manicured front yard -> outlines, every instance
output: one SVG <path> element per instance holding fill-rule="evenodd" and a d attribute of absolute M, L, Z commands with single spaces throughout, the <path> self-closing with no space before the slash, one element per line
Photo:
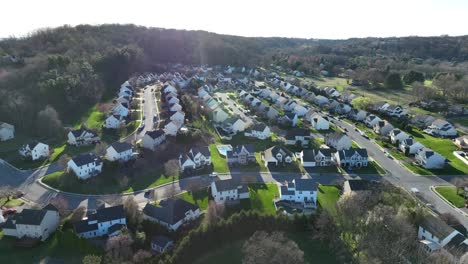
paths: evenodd
<path fill-rule="evenodd" d="M 64 263 L 81 264 L 83 257 L 90 254 L 97 255 L 102 255 L 103 251 L 97 248 L 84 239 L 78 238 L 71 230 L 65 231 L 58 230 L 49 239 L 32 248 L 19 248 L 14 246 L 15 242 L 15 238 L 3 236 L 3 232 L 0 232 L 0 263 L 22 264 L 25 263 L 38 263 L 45 258 L 48 257 L 54 260 L 60 260 Z"/>
<path fill-rule="evenodd" d="M 326 210 L 333 214 L 337 211 L 336 210 L 335 206 L 340 196 L 340 191 L 336 186 L 320 185 L 318 187 L 318 192 L 317 197 L 318 203 L 322 209 Z"/>
<path fill-rule="evenodd" d="M 201 211 L 207 209 L 208 205 L 208 192 L 205 188 L 203 190 L 192 192 L 191 191 L 180 194 L 177 197 L 200 207 Z"/>
<path fill-rule="evenodd" d="M 435 190 L 442 196 L 455 206 L 460 208 L 465 206 L 465 200 L 462 196 L 457 194 L 456 192 L 456 188 L 452 186 L 441 186 L 439 187 L 435 187 Z"/>
<path fill-rule="evenodd" d="M 264 213 L 275 214 L 276 210 L 275 206 L 273 202 L 274 199 L 279 197 L 278 185 L 274 184 L 249 184 L 249 191 L 250 199 L 244 199 L 240 201 L 241 209 L 248 210 L 257 210 Z"/>
<path fill-rule="evenodd" d="M 368 162 L 368 167 L 355 168 L 351 169 L 353 170 L 345 169 L 346 172 L 351 173 L 360 174 L 383 175 L 385 174 L 385 170 L 377 163 L 375 161 L 372 161 Z"/>

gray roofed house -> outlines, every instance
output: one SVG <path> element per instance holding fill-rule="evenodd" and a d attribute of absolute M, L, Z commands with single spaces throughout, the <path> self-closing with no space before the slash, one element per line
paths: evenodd
<path fill-rule="evenodd" d="M 83 219 L 74 224 L 74 229 L 78 236 L 86 238 L 90 238 L 104 236 L 108 236 L 112 237 L 120 233 L 120 230 L 126 226 L 126 218 L 124 210 L 123 205 L 117 205 L 119 206 L 108 207 L 97 209 L 96 211 L 89 214 Z"/>
<path fill-rule="evenodd" d="M 156 236 L 153 236 L 151 240 L 151 249 L 161 254 L 165 252 L 167 249 L 173 245 L 173 241 L 167 237 L 165 236 L 160 235 Z"/>
<path fill-rule="evenodd" d="M 367 167 L 368 165 L 368 156 L 367 149 L 359 148 L 351 148 L 347 150 L 341 150 L 335 153 L 334 158 L 334 162 L 341 167 L 359 167 L 357 168 L 363 167 Z"/>
<path fill-rule="evenodd" d="M 333 158 L 333 153 L 332 149 L 326 148 L 321 148 L 319 149 L 306 149 L 301 152 L 301 163 L 302 163 L 304 167 L 329 166 L 334 165 L 332 164 Z"/>
<path fill-rule="evenodd" d="M 184 200 L 180 199 L 172 199 L 162 200 L 159 205 L 153 205 L 149 203 L 143 208 L 144 217 L 149 220 L 157 222 L 170 230 L 176 231 L 183 223 L 196 219 L 200 215 L 200 211 L 199 207 Z"/>
<path fill-rule="evenodd" d="M 227 160 L 228 164 L 240 164 L 245 165 L 251 162 L 256 162 L 254 145 L 252 144 L 248 144 L 246 145 L 240 145 L 234 146 L 232 150 L 227 151 Z"/>
<path fill-rule="evenodd" d="M 276 166 L 280 164 L 290 163 L 293 162 L 294 158 L 294 154 L 289 150 L 288 149 L 281 146 L 275 146 L 266 150 L 262 153 L 262 157 L 265 163 L 265 166 L 274 165 Z"/>
<path fill-rule="evenodd" d="M 239 180 L 234 179 L 230 179 L 222 180 L 215 181 L 211 183 L 211 194 L 214 199 L 216 203 L 221 204 L 226 202 L 239 201 L 240 199 L 244 199 L 249 198 L 250 193 L 247 185 L 239 182 Z"/>
<path fill-rule="evenodd" d="M 132 150 L 132 145 L 130 143 L 124 142 L 115 142 L 110 145 L 114 150 L 116 150 L 117 153 L 121 153 L 130 150 Z"/>

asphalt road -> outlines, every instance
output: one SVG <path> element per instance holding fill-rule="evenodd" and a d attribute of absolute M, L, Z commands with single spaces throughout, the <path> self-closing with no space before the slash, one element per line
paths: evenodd
<path fill-rule="evenodd" d="M 236 102 L 230 98 L 229 97 L 227 93 L 221 93 L 217 92 L 219 93 L 215 93 L 221 100 L 223 102 L 232 110 L 234 114 L 239 116 L 249 125 L 253 124 L 253 119 L 248 115 L 243 112 L 239 106 L 237 106 L 237 102 Z"/>

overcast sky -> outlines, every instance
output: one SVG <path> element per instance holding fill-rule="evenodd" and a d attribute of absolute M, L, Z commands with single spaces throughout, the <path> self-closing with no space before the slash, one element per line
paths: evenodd
<path fill-rule="evenodd" d="M 340 39 L 355 37 L 368 37 L 411 36 L 468 35 L 468 0 L 305 0 L 301 1 L 295 0 L 232 0 L 228 1 L 218 0 L 126 0 L 82 0 L 78 1 L 60 0 L 5 0 L 0 5 L 2 11 L 0 17 L 0 37 L 22 36 L 39 28 L 60 26 L 65 24 L 74 25 L 80 24 L 129 23 L 146 26 L 194 30 L 204 30 L 218 33 L 247 36 L 269 36 Z"/>

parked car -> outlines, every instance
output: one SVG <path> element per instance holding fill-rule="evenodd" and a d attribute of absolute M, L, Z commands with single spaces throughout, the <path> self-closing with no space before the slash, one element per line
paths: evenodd
<path fill-rule="evenodd" d="M 216 177 L 219 175 L 215 172 L 211 172 L 213 173 L 209 174 L 210 177 Z"/>
<path fill-rule="evenodd" d="M 6 209 L 2 211 L 3 218 L 4 217 L 5 217 L 12 214 L 14 214 L 18 211 L 14 208 L 8 208 L 10 209 Z"/>
<path fill-rule="evenodd" d="M 347 128 L 343 128 L 344 130 L 344 131 L 348 132 L 348 129 Z"/>
<path fill-rule="evenodd" d="M 139 132 L 143 130 L 145 126 L 145 124 L 141 124 L 137 131 L 139 131 Z"/>

